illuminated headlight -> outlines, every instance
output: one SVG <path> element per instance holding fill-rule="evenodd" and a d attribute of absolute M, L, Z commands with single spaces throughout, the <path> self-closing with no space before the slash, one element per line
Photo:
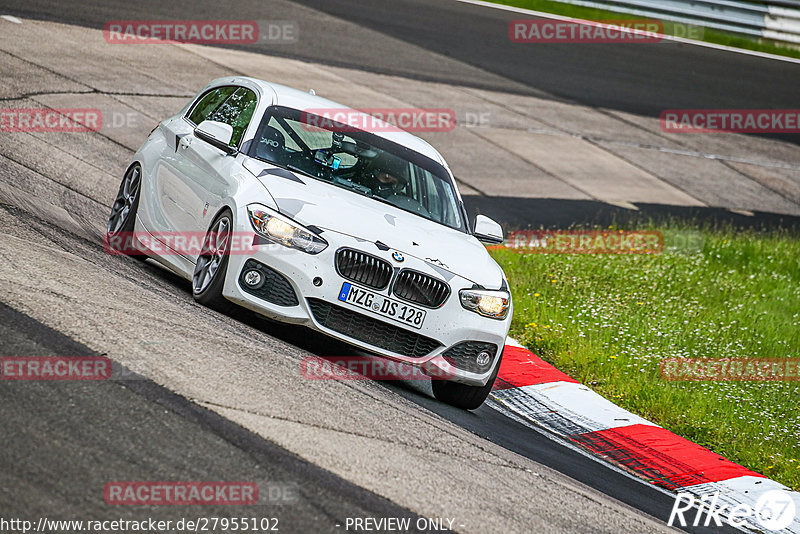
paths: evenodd
<path fill-rule="evenodd" d="M 496 319 L 505 319 L 508 314 L 510 307 L 510 294 L 505 291 L 473 289 L 464 289 L 459 292 L 461 305 L 466 309 L 477 313 L 484 316 Z"/>
<path fill-rule="evenodd" d="M 324 250 L 329 245 L 326 241 L 295 222 L 260 204 L 249 204 L 247 208 L 251 224 L 257 233 L 273 242 L 311 254 L 316 254 Z"/>

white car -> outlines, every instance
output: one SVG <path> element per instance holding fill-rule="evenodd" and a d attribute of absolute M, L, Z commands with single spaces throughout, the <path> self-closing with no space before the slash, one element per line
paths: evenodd
<path fill-rule="evenodd" d="M 376 355 L 415 365 L 434 378 L 431 386 L 437 399 L 469 410 L 481 406 L 495 381 L 511 319 L 512 301 L 505 275 L 481 242 L 500 243 L 504 238 L 499 224 L 479 214 L 472 229 L 454 178 L 442 156 L 424 140 L 370 117 L 362 123 L 383 126 L 369 131 L 326 120 L 308 110 L 342 110 L 355 117 L 359 112 L 309 93 L 246 77 L 230 77 L 212 81 L 178 114 L 161 122 L 134 156 L 121 185 L 109 218 L 107 240 L 118 245 L 123 235 L 132 236 L 139 250 L 191 281 L 196 301 L 223 311 L 234 303 L 281 322 L 302 324 Z M 196 250 L 186 245 L 199 233 L 201 244 Z"/>

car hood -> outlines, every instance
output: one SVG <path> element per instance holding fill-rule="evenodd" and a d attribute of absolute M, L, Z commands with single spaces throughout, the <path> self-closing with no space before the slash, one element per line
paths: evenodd
<path fill-rule="evenodd" d="M 488 289 L 496 289 L 502 286 L 503 272 L 479 241 L 472 236 L 425 219 L 381 202 L 324 182 L 249 158 L 244 166 L 267 188 L 281 213 L 302 224 L 344 234 L 373 243 L 379 241 L 391 249 L 424 261 L 448 280 L 455 274 Z"/>

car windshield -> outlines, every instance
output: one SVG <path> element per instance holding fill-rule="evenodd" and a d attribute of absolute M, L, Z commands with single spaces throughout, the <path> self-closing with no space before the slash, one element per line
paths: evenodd
<path fill-rule="evenodd" d="M 464 231 L 465 227 L 454 188 L 449 173 L 438 163 L 412 150 L 373 134 L 314 115 L 291 108 L 272 106 L 264 114 L 249 155 L 351 191 L 447 226 Z"/>

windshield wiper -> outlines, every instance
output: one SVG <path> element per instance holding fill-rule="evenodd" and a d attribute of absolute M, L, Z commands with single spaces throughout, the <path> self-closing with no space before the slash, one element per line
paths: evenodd
<path fill-rule="evenodd" d="M 388 200 L 374 193 L 372 193 L 368 195 L 371 198 L 399 209 L 402 209 L 397 206 Z"/>
<path fill-rule="evenodd" d="M 371 189 L 367 187 L 347 179 L 338 178 L 331 181 L 332 184 L 360 194 L 360 195 L 369 197 L 373 194 Z"/>

